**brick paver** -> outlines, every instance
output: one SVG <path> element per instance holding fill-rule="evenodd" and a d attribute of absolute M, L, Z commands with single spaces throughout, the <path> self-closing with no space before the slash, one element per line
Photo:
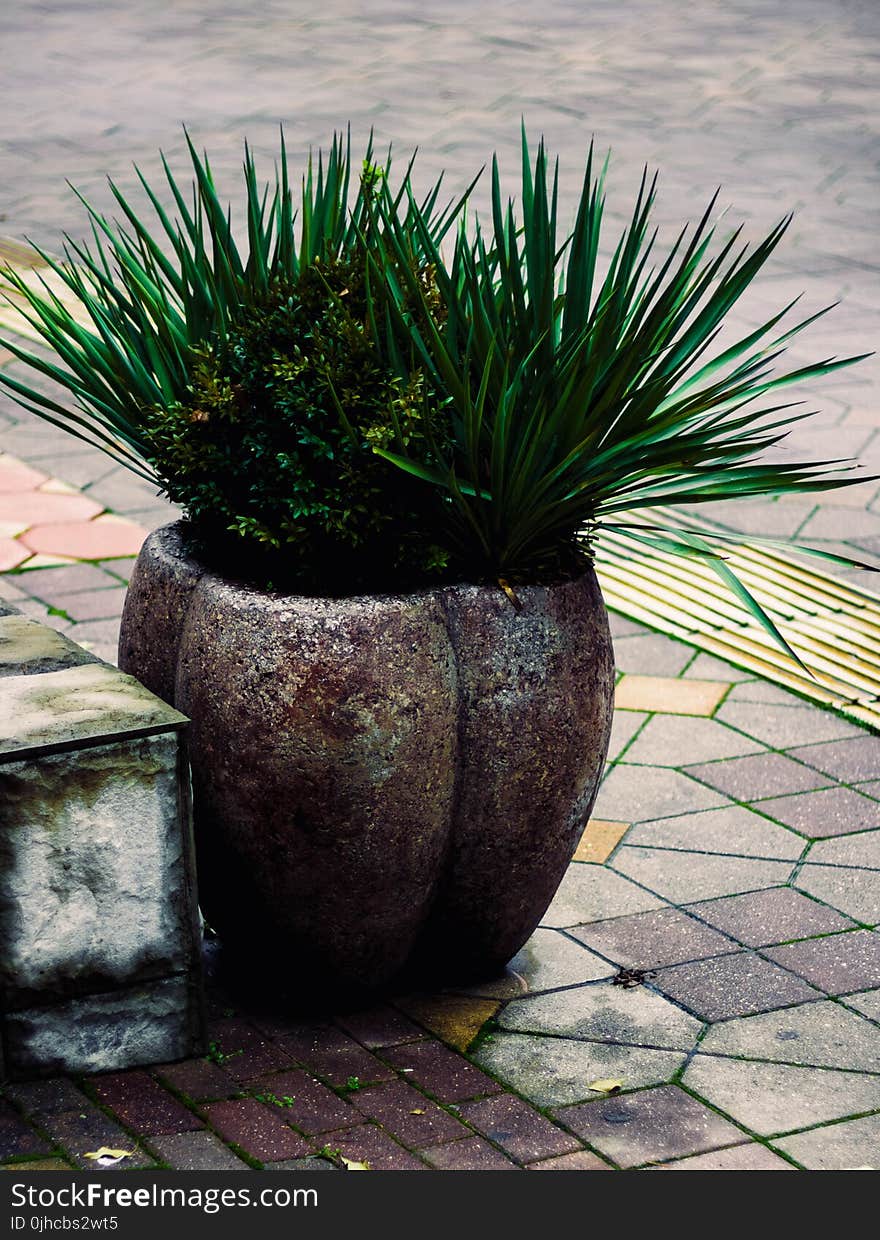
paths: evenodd
<path fill-rule="evenodd" d="M 132 1151 L 118 1166 L 245 1167 L 230 1142 L 263 1166 L 334 1168 L 318 1149 L 376 1168 L 601 1169 L 611 1163 L 672 1169 L 779 1169 L 878 1165 L 880 976 L 877 944 L 880 795 L 879 742 L 845 720 L 630 621 L 614 620 L 621 680 L 607 777 L 579 852 L 539 932 L 514 963 L 515 976 L 470 995 L 413 995 L 324 1022 L 238 1011 L 216 1025 L 217 1057 L 88 1080 L 6 1085 L 0 1112 L 0 1158 L 17 1169 L 92 1165 L 84 1155 L 104 1145 Z M 163 21 L 117 0 L 51 8 L 25 0 L 0 17 L 15 138 L 0 145 L 0 213 L 3 231 L 57 247 L 62 228 L 76 232 L 83 219 L 63 181 L 69 176 L 99 207 L 110 207 L 104 173 L 133 188 L 132 158 L 153 172 L 160 145 L 179 161 L 183 115 L 211 151 L 218 180 L 235 189 L 244 122 L 258 156 L 275 148 L 277 119 L 286 116 L 293 159 L 352 117 L 356 136 L 375 123 L 378 145 L 393 137 L 401 155 L 418 143 L 424 182 L 448 165 L 450 194 L 497 146 L 506 172 L 515 171 L 520 111 L 563 157 L 562 216 L 571 204 L 586 132 L 613 147 L 608 214 L 620 220 L 644 159 L 661 165 L 660 221 L 671 230 L 722 182 L 731 222 L 753 237 L 798 202 L 795 224 L 766 275 L 734 315 L 734 327 L 756 324 L 804 288 L 810 308 L 843 299 L 792 360 L 871 349 L 879 321 L 870 243 L 879 142 L 874 95 L 880 18 L 869 0 L 804 0 L 795 12 L 763 0 L 674 7 L 544 5 L 539 17 L 526 7 L 452 0 L 433 16 L 395 10 L 393 33 L 376 40 L 377 14 L 348 0 L 333 0 L 306 20 L 270 7 L 240 23 L 234 4 L 212 4 L 210 49 L 204 45 L 204 2 L 170 8 Z M 176 517 L 151 486 L 0 398 L 0 595 L 113 660 L 123 586 L 145 530 Z M 875 478 L 845 492 L 704 508 L 703 517 L 730 528 L 880 556 L 880 485 Z M 857 453 L 870 475 L 880 467 L 877 360 L 802 391 L 820 416 L 795 427 L 787 443 L 804 458 Z M 618 968 L 655 971 L 619 987 L 633 1007 L 592 1002 Z M 711 1023 L 699 1049 L 663 1043 L 664 1019 L 666 1031 Z M 298 78 L 265 48 L 296 42 Z M 538 1012 L 539 1031 L 503 1029 L 520 1011 Z M 622 1094 L 602 1099 L 589 1086 L 603 1077 L 622 1080 Z M 844 574 L 876 591 L 876 580 L 854 570 Z M 338 74 L 346 78 L 345 114 L 339 115 Z M 538 82 L 524 106 L 521 82 Z"/>

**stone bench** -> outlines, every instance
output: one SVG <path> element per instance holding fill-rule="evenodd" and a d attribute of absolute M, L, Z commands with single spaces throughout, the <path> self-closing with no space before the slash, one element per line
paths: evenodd
<path fill-rule="evenodd" d="M 185 742 L 186 719 L 127 675 L 101 661 L 56 632 L 0 603 L 0 1078 L 14 1079 L 60 1072 L 95 1072 L 184 1057 L 204 1051 L 204 1020 L 189 781 Z"/>

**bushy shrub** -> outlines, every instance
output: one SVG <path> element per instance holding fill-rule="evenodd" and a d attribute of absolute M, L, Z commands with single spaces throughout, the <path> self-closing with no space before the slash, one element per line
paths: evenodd
<path fill-rule="evenodd" d="M 170 498 L 186 510 L 197 536 L 216 553 L 220 546 L 240 571 L 310 592 L 348 593 L 357 590 L 398 589 L 436 579 L 449 565 L 449 553 L 436 539 L 443 499 L 374 452 L 403 440 L 417 458 L 431 463 L 447 447 L 448 427 L 418 368 L 402 378 L 381 359 L 368 327 L 363 254 L 340 260 L 318 261 L 302 270 L 297 281 L 280 283 L 258 304 L 248 308 L 223 339 L 195 350 L 190 393 L 185 401 L 151 409 L 144 426 L 146 454 Z"/>

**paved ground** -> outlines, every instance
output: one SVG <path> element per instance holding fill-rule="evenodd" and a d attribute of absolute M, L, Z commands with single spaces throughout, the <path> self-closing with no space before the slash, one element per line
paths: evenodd
<path fill-rule="evenodd" d="M 207 1061 L 98 1078 L 9 1087 L 0 1114 L 0 1163 L 77 1164 L 101 1145 L 134 1151 L 121 1165 L 285 1165 L 326 1148 L 371 1166 L 432 1166 L 826 1168 L 880 1164 L 880 739 L 675 642 L 617 620 L 618 710 L 611 765 L 581 849 L 545 922 L 506 980 L 480 994 L 403 996 L 395 1005 L 319 1028 L 237 1009 L 233 999 L 212 991 L 214 1051 Z M 749 313 L 755 318 L 803 287 L 811 307 L 844 295 L 844 306 L 813 334 L 813 352 L 862 351 L 876 342 L 876 89 L 880 24 L 872 3 L 698 3 L 687 8 L 638 0 L 624 8 L 548 2 L 537 20 L 526 4 L 353 6 L 334 0 L 305 21 L 278 4 L 251 9 L 192 1 L 137 12 L 112 2 L 16 6 L 0 18 L 6 66 L 0 162 L 0 231 L 55 243 L 59 229 L 80 223 L 62 181 L 68 175 L 101 201 L 104 171 L 129 185 L 131 156 L 154 168 L 157 145 L 179 152 L 175 124 L 186 117 L 230 177 L 244 131 L 264 148 L 279 117 L 299 148 L 347 120 L 422 149 L 427 173 L 446 163 L 458 182 L 496 145 L 511 167 L 520 111 L 552 141 L 573 173 L 590 132 L 616 149 L 612 186 L 622 213 L 642 159 L 662 164 L 664 221 L 691 215 L 720 179 L 752 236 L 793 204 L 798 222 Z M 13 571 L 0 578 L 2 595 L 109 657 L 137 532 L 169 518 L 164 502 L 99 455 L 70 442 L 0 403 L 0 544 Z M 731 508 L 732 527 L 878 550 L 877 482 L 838 497 Z M 820 455 L 856 454 L 875 470 L 880 457 L 877 367 L 870 362 L 817 390 L 824 414 L 796 437 L 798 449 Z M 616 1097 L 590 1089 L 599 1080 L 622 1082 Z"/>

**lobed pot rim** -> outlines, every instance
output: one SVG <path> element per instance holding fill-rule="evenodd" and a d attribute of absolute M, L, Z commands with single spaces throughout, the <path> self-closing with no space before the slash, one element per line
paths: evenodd
<path fill-rule="evenodd" d="M 225 573 L 217 569 L 186 546 L 186 534 L 191 525 L 184 517 L 177 521 L 157 528 L 148 537 L 147 542 L 161 535 L 174 540 L 178 553 L 192 564 L 203 570 L 204 574 L 237 593 L 280 602 L 325 604 L 326 605 L 389 604 L 466 594 L 485 595 L 505 594 L 497 581 L 470 581 L 448 582 L 411 591 L 386 591 L 341 595 L 296 593 L 282 590 L 270 590 Z M 595 578 L 594 562 L 590 561 L 581 573 L 544 582 L 528 583 L 513 583 L 511 587 L 516 595 L 530 596 L 537 592 L 546 592 L 573 585 L 585 578 Z"/>

